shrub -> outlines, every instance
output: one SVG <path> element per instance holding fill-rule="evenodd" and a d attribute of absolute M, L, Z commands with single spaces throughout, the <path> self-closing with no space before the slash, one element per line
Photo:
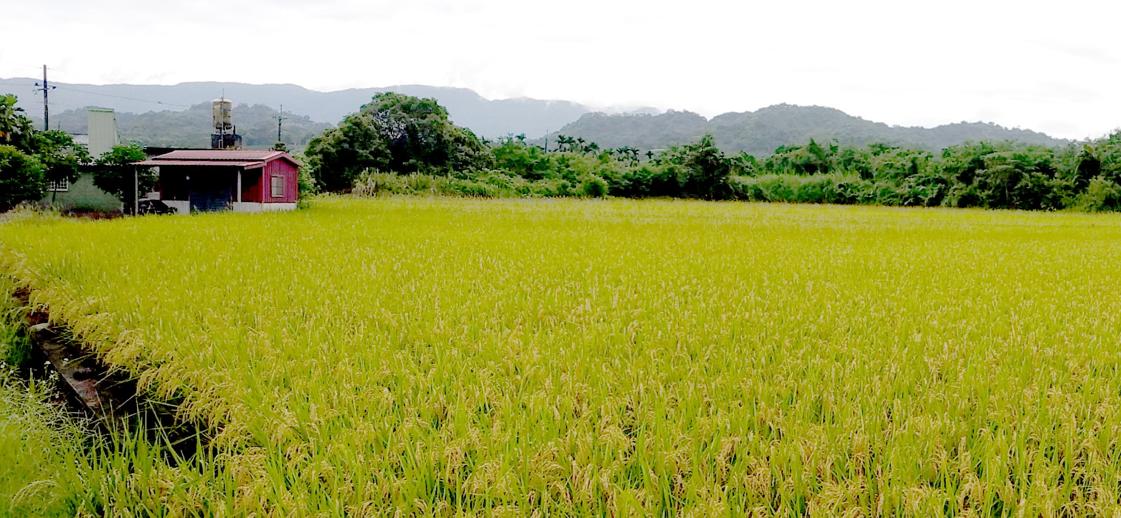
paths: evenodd
<path fill-rule="evenodd" d="M 594 175 L 589 175 L 584 178 L 580 185 L 580 191 L 584 196 L 591 197 L 605 197 L 608 191 L 608 185 L 606 181 L 599 177 Z"/>
<path fill-rule="evenodd" d="M 1099 177 L 1092 178 L 1084 192 L 1075 199 L 1075 209 L 1091 212 L 1116 211 L 1121 209 L 1121 186 L 1114 182 Z"/>

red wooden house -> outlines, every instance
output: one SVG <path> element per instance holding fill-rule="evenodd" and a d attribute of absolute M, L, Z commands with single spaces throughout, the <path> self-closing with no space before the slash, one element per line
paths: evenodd
<path fill-rule="evenodd" d="M 298 163 L 287 153 L 278 151 L 238 150 L 175 150 L 134 164 L 158 168 L 160 197 L 162 201 L 182 214 L 198 211 L 231 210 L 235 212 L 254 212 L 295 209 L 298 196 Z"/>

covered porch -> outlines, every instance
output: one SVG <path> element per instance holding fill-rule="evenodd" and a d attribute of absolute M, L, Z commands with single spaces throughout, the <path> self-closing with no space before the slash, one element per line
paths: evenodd
<path fill-rule="evenodd" d="M 170 207 L 174 208 L 181 214 L 212 211 L 257 212 L 264 210 L 261 201 L 261 188 L 263 168 L 245 168 L 223 164 L 205 167 L 159 166 L 159 189 L 161 200 Z"/>

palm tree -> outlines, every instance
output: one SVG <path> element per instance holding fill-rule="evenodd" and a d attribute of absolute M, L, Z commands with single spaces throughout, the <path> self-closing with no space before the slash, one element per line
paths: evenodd
<path fill-rule="evenodd" d="M 6 144 L 13 145 L 25 151 L 32 133 L 31 121 L 25 116 L 22 108 L 16 107 L 17 99 L 13 94 L 0 95 L 0 139 Z"/>

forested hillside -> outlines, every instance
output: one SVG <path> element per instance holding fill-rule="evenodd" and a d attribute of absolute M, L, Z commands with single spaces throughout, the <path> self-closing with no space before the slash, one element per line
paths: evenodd
<path fill-rule="evenodd" d="M 200 103 L 184 111 L 156 111 L 139 114 L 120 112 L 116 113 L 118 129 L 122 141 L 139 143 L 146 146 L 165 147 L 209 147 L 212 130 L 211 103 Z M 279 112 L 268 106 L 242 104 L 235 107 L 233 112 L 238 134 L 242 135 L 244 146 L 251 149 L 267 149 L 277 142 L 277 119 Z M 290 148 L 302 148 L 316 135 L 330 128 L 330 124 L 315 122 L 306 116 L 293 114 L 285 111 L 283 125 L 283 141 Z M 88 113 L 83 109 L 67 111 L 51 115 L 51 127 L 69 133 L 87 133 Z M 42 127 L 41 117 L 32 117 L 36 126 Z"/>
<path fill-rule="evenodd" d="M 1068 142 L 1029 130 L 1011 129 L 988 123 L 958 123 L 931 128 L 891 126 L 852 116 L 834 108 L 797 106 L 782 104 L 761 109 L 754 112 L 726 113 L 709 120 L 695 113 L 672 111 L 657 115 L 607 115 L 600 113 L 587 114 L 551 135 L 551 141 L 562 135 L 597 143 L 606 148 L 633 147 L 644 149 L 661 149 L 694 141 L 707 133 L 712 134 L 718 147 L 727 152 L 745 151 L 754 155 L 769 155 L 781 146 L 815 140 L 822 142 L 836 141 L 840 144 L 859 146 L 874 143 L 884 143 L 938 151 L 947 147 L 969 141 L 992 140 L 1012 140 L 1031 144 L 1062 145 Z"/>

